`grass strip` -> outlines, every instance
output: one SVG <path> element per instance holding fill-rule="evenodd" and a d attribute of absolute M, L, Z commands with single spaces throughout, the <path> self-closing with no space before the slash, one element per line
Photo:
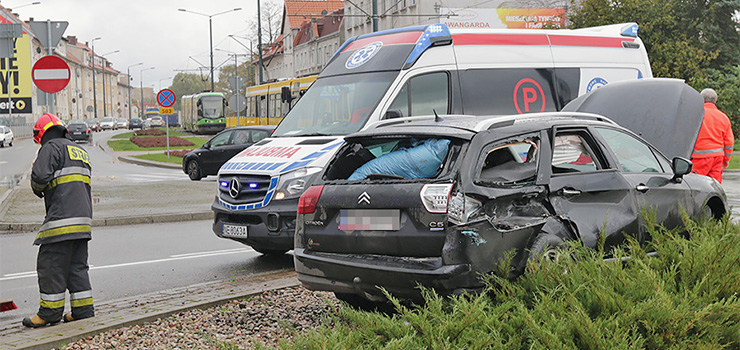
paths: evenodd
<path fill-rule="evenodd" d="M 153 153 L 149 154 L 137 155 L 133 156 L 133 157 L 141 159 L 162 162 L 178 164 L 182 164 L 182 157 L 172 155 L 168 158 L 166 154 L 162 153 Z"/>

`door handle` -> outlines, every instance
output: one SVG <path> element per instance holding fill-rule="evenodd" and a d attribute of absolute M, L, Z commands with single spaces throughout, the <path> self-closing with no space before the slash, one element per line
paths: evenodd
<path fill-rule="evenodd" d="M 647 186 L 643 184 L 638 184 L 635 189 L 639 192 L 643 193 L 647 192 L 650 188 Z"/>
<path fill-rule="evenodd" d="M 582 192 L 579 190 L 568 188 L 563 188 L 561 191 L 562 194 L 571 196 L 574 195 L 580 195 Z"/>

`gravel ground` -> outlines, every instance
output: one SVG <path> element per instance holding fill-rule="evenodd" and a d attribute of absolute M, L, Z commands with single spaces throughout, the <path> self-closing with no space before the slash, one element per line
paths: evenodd
<path fill-rule="evenodd" d="M 112 330 L 68 344 L 60 349 L 253 349 L 256 343 L 261 343 L 269 347 L 277 346 L 279 340 L 290 340 L 294 335 L 303 333 L 323 325 L 329 314 L 329 303 L 338 303 L 332 293 L 309 291 L 300 287 L 265 292 L 248 300 L 235 300 L 227 304 L 203 310 L 192 310 L 144 324 Z"/>

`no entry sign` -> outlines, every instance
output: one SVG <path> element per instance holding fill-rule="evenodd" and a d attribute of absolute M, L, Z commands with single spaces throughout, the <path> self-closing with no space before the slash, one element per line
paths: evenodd
<path fill-rule="evenodd" d="M 157 93 L 157 100 L 160 106 L 167 108 L 168 107 L 172 107 L 174 104 L 176 99 L 175 95 L 173 91 L 169 89 L 163 89 Z"/>
<path fill-rule="evenodd" d="M 48 93 L 55 93 L 64 89 L 70 81 L 70 69 L 66 62 L 62 59 L 56 56 L 44 56 L 35 63 L 32 69 L 32 77 L 33 81 L 39 89 Z"/>

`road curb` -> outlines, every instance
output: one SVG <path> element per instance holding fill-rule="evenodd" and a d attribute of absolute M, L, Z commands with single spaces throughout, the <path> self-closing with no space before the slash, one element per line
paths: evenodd
<path fill-rule="evenodd" d="M 112 217 L 101 219 L 93 218 L 92 227 L 112 226 L 131 225 L 187 221 L 208 220 L 213 220 L 213 212 L 208 211 L 206 212 L 185 213 L 163 214 L 159 215 L 137 216 Z M 10 223 L 2 222 L 0 225 L 0 231 L 21 232 L 31 232 L 39 230 L 41 223 Z"/>
<path fill-rule="evenodd" d="M 206 309 L 213 306 L 257 295 L 267 291 L 300 286 L 294 271 L 282 271 L 274 273 L 258 276 L 254 279 L 244 281 L 212 283 L 203 287 L 211 290 L 204 293 L 188 293 L 192 288 L 186 287 L 169 293 L 172 297 L 168 300 L 145 305 L 141 305 L 138 296 L 135 305 L 130 305 L 131 301 L 124 300 L 120 306 L 111 301 L 110 305 L 99 305 L 104 308 L 108 306 L 112 312 L 98 312 L 97 317 L 36 329 L 25 329 L 18 326 L 17 332 L 3 336 L 3 343 L 0 348 L 5 349 L 41 349 L 45 350 L 58 347 L 117 328 L 132 326 L 164 318 L 176 313 L 197 309 Z M 161 293 L 155 293 L 154 298 L 161 298 Z M 188 297 L 175 297 L 184 294 Z"/>
<path fill-rule="evenodd" d="M 182 169 L 182 165 L 171 163 L 167 163 L 135 158 L 136 157 L 119 156 L 118 159 L 123 162 L 135 164 L 139 165 L 148 166 L 158 167 L 172 169 Z"/>

